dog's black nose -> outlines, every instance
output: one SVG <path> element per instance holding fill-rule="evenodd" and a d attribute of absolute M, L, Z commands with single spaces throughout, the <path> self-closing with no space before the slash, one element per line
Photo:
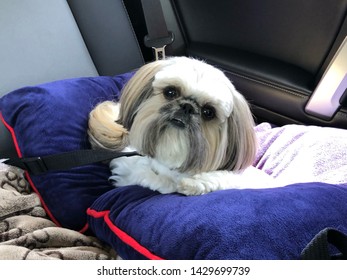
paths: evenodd
<path fill-rule="evenodd" d="M 190 103 L 184 103 L 180 105 L 180 106 L 182 110 L 186 115 L 190 115 L 195 113 L 195 111 L 193 107 Z"/>

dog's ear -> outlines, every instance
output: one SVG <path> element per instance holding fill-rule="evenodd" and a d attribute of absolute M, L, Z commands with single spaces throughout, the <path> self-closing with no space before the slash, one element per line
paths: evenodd
<path fill-rule="evenodd" d="M 152 83 L 154 79 L 155 74 L 162 69 L 162 68 L 170 63 L 170 59 L 166 60 L 161 60 L 152 62 L 145 65 L 140 68 L 128 82 L 123 89 L 120 100 L 121 106 L 120 112 L 119 121 L 124 127 L 130 130 L 135 116 L 140 105 L 152 95 L 153 91 L 152 87 Z"/>
<path fill-rule="evenodd" d="M 231 170 L 235 171 L 244 169 L 251 165 L 255 158 L 258 146 L 256 135 L 254 129 L 255 126 L 252 114 L 247 101 L 245 99 L 240 93 L 233 89 L 234 101 L 234 107 L 231 115 L 228 119 L 228 145 L 224 165 L 221 169 Z"/>
<path fill-rule="evenodd" d="M 123 126 L 116 122 L 119 116 L 119 112 L 120 104 L 110 101 L 106 101 L 97 105 L 89 114 L 88 131 L 89 140 L 93 149 L 99 148 L 118 151 L 123 150 L 128 144 L 128 132 Z"/>

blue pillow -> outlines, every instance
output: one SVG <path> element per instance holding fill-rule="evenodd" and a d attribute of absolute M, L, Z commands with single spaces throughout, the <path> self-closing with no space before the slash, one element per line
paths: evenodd
<path fill-rule="evenodd" d="M 125 74 L 113 77 L 92 77 L 63 80 L 31 87 L 27 87 L 16 90 L 6 95 L 0 99 L 0 105 L 1 119 L 12 132 L 18 144 L 16 152 L 24 157 L 43 156 L 70 151 L 90 148 L 87 135 L 88 114 L 96 104 L 105 100 L 117 100 L 121 89 L 130 78 L 132 73 Z M 51 172 L 40 175 L 26 175 L 32 187 L 39 195 L 47 213 L 57 225 L 84 232 L 87 228 L 86 219 L 86 210 L 99 196 L 113 188 L 108 183 L 108 178 L 110 174 L 108 166 L 101 164 L 94 164 L 57 172 Z"/>
<path fill-rule="evenodd" d="M 135 186 L 123 187 L 107 192 L 94 202 L 88 210 L 88 222 L 91 228 L 98 238 L 111 245 L 123 259 L 257 259 L 299 259 L 302 251 L 315 235 L 323 229 L 329 227 L 338 229 L 347 233 L 347 186 L 334 185 L 322 183 L 303 183 L 272 189 L 232 189 L 213 192 L 205 195 L 188 197 L 177 194 L 171 194 L 163 195 L 145 188 Z"/>

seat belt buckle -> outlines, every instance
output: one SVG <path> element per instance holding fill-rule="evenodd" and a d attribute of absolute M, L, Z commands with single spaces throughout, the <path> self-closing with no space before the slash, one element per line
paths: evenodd
<path fill-rule="evenodd" d="M 152 48 L 154 51 L 155 56 L 155 60 L 161 60 L 165 59 L 166 55 L 165 52 L 165 48 L 166 46 L 171 44 L 174 40 L 174 33 L 170 31 L 169 31 L 167 36 L 159 38 L 152 39 L 147 35 L 145 36 L 144 41 L 145 46 L 148 47 Z"/>
<path fill-rule="evenodd" d="M 152 48 L 154 51 L 155 58 L 156 62 L 158 60 L 164 60 L 166 58 L 165 49 L 166 45 L 163 45 L 165 46 L 159 48 L 153 47 Z"/>

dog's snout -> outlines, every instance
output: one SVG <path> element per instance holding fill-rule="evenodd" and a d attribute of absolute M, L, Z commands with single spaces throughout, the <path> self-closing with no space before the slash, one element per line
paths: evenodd
<path fill-rule="evenodd" d="M 195 113 L 194 107 L 189 103 L 184 103 L 180 105 L 180 106 L 182 110 L 186 115 L 190 115 Z"/>

